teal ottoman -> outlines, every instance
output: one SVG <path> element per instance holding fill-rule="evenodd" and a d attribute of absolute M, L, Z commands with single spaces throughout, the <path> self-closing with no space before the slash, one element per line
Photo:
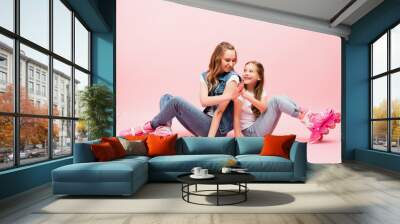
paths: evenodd
<path fill-rule="evenodd" d="M 81 195 L 131 195 L 134 193 L 143 185 L 148 181 L 148 158 L 143 156 L 133 156 L 114 161 L 102 162 L 76 163 L 60 167 L 52 171 L 53 187 L 53 193 L 56 194 Z"/>

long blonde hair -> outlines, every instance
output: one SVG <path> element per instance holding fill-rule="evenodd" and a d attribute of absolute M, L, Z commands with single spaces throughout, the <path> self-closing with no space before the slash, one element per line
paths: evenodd
<path fill-rule="evenodd" d="M 234 50 L 237 57 L 237 53 L 233 45 L 227 42 L 221 42 L 221 43 L 217 45 L 211 57 L 207 76 L 207 82 L 208 92 L 212 91 L 218 83 L 218 81 L 217 77 L 223 72 L 221 68 L 221 63 L 223 55 L 224 54 L 226 50 Z"/>
<path fill-rule="evenodd" d="M 256 66 L 257 73 L 259 76 L 260 80 L 258 80 L 255 86 L 254 91 L 254 96 L 257 100 L 261 100 L 263 90 L 264 82 L 264 68 L 262 64 L 259 62 L 254 60 L 246 63 L 245 66 L 249 65 L 247 64 L 252 64 Z M 261 114 L 260 110 L 253 105 L 252 104 L 251 109 L 256 118 L 258 118 Z M 244 85 L 244 88 L 247 89 L 247 85 Z"/>

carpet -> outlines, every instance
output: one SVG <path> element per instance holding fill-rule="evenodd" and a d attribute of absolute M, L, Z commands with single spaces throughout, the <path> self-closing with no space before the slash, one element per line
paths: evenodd
<path fill-rule="evenodd" d="M 208 206 L 191 204 L 182 200 L 181 195 L 181 185 L 178 183 L 149 183 L 144 186 L 134 195 L 129 197 L 107 196 L 57 196 L 54 200 L 38 209 L 35 213 L 67 214 L 95 214 L 104 213 L 111 214 L 140 213 L 360 213 L 360 209 L 356 205 L 345 201 L 333 193 L 316 184 L 270 183 L 256 183 L 248 185 L 249 189 L 247 201 L 236 205 L 218 206 Z M 193 196 L 191 200 L 202 203 L 215 203 L 215 197 L 205 197 Z M 197 190 L 207 190 L 215 188 L 213 185 L 201 185 Z M 222 202 L 227 203 L 238 198 L 232 197 L 225 197 Z M 224 189 L 229 189 L 235 186 L 224 186 Z"/>

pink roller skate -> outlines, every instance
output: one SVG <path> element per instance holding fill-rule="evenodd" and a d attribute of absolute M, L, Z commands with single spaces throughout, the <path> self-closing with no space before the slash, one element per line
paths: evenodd
<path fill-rule="evenodd" d="M 151 133 L 155 131 L 152 127 L 150 123 L 150 121 L 146 122 L 143 126 L 135 127 L 132 132 L 134 136 L 139 136 Z"/>
<path fill-rule="evenodd" d="M 336 124 L 340 122 L 340 113 L 335 113 L 333 109 L 328 109 L 328 110 L 318 113 L 307 112 L 304 117 L 302 121 L 311 132 L 309 142 L 313 144 L 318 142 L 322 140 L 323 139 L 323 135 L 327 135 L 329 133 L 329 129 L 331 129 L 335 128 Z"/>

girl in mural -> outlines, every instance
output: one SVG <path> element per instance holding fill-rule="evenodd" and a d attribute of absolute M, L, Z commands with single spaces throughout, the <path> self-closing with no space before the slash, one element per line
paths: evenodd
<path fill-rule="evenodd" d="M 299 119 L 311 132 L 309 143 L 315 143 L 322 140 L 324 134 L 328 134 L 330 128 L 334 128 L 336 123 L 340 122 L 340 113 L 335 113 L 332 109 L 319 113 L 313 113 L 300 107 L 292 100 L 284 96 L 277 96 L 271 97 L 268 102 L 264 87 L 264 69 L 262 64 L 256 61 L 251 61 L 246 63 L 242 77 L 243 81 L 238 87 L 241 91 L 240 96 L 234 100 L 234 131 L 236 137 L 243 136 L 262 136 L 272 133 L 276 126 L 282 113 L 288 114 L 288 115 Z M 209 136 L 215 136 L 215 127 L 210 127 Z M 219 115 L 217 114 L 214 119 L 213 125 L 218 125 Z M 240 89 L 243 84 L 244 90 Z"/>
<path fill-rule="evenodd" d="M 200 104 L 206 108 L 202 111 L 182 98 L 168 94 L 163 95 L 160 100 L 160 112 L 151 120 L 147 122 L 141 127 L 125 130 L 119 133 L 121 136 L 132 135 L 143 135 L 149 133 L 153 133 L 159 135 L 167 135 L 172 134 L 171 126 L 171 122 L 174 117 L 189 131 L 196 136 L 207 136 L 209 131 L 214 114 L 218 113 L 219 118 L 217 128 L 215 128 L 215 136 L 225 136 L 229 131 L 233 129 L 233 104 L 232 99 L 237 98 L 241 91 L 237 88 L 240 81 L 239 75 L 233 70 L 237 60 L 237 54 L 234 46 L 226 42 L 219 43 L 213 53 L 210 60 L 208 71 L 204 72 L 200 75 Z"/>

